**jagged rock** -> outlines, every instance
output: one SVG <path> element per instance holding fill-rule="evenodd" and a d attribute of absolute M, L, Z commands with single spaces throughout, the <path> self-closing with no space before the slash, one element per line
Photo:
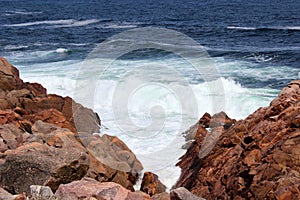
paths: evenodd
<path fill-rule="evenodd" d="M 272 101 L 268 107 L 260 108 L 244 120 L 236 121 L 233 126 L 229 125 L 234 121 L 225 120 L 225 123 L 214 123 L 224 126 L 218 129 L 223 128 L 219 137 L 213 138 L 208 142 L 207 141 L 212 131 L 202 131 L 188 149 L 186 153 L 177 165 L 181 167 L 182 171 L 181 176 L 173 188 L 184 187 L 196 195 L 208 199 L 295 199 L 300 199 L 299 187 L 300 189 L 300 130 L 299 126 L 300 104 L 300 80 L 292 82 L 280 92 L 277 98 Z M 202 129 L 203 125 L 199 124 L 198 130 Z M 226 119 L 226 115 L 223 112 L 222 116 Z M 204 145 L 215 143 L 217 145 Z M 226 124 L 231 126 L 229 129 Z M 209 148 L 215 146 L 210 150 Z"/>
<path fill-rule="evenodd" d="M 0 89 L 6 91 L 8 90 L 9 91 L 11 90 L 18 89 L 23 83 L 19 77 L 19 71 L 14 67 L 4 58 L 1 58 L 0 56 L 0 81 L 1 79 L 0 85 Z"/>
<path fill-rule="evenodd" d="M 11 124 L 6 124 L 4 125 L 0 125 L 0 152 L 4 152 L 7 150 L 11 149 L 15 149 L 23 144 L 27 139 L 30 135 L 28 133 L 24 133 L 19 129 L 15 126 Z"/>
<path fill-rule="evenodd" d="M 86 108 L 75 102 L 69 97 L 63 97 L 52 94 L 47 95 L 46 90 L 44 87 L 37 83 L 24 83 L 20 78 L 18 69 L 13 66 L 4 58 L 0 58 L 0 108 L 3 112 L 9 109 L 15 111 L 11 113 L 11 116 L 2 114 L 0 112 L 0 124 L 10 123 L 12 121 L 17 122 L 20 120 L 25 119 L 29 121 L 33 124 L 36 120 L 41 120 L 45 122 L 54 123 L 60 127 L 67 128 L 74 132 L 85 132 L 92 133 L 99 132 L 101 122 L 99 116 L 90 109 Z M 53 119 L 57 117 L 57 120 Z"/>
<path fill-rule="evenodd" d="M 216 128 L 220 129 L 220 127 L 222 127 L 226 129 L 228 129 L 237 121 L 234 119 L 232 119 L 227 116 L 225 112 L 221 112 L 216 114 L 211 117 L 209 113 L 205 113 L 200 119 L 197 123 L 192 126 L 186 131 L 183 134 L 186 139 L 186 141 L 190 141 L 195 139 L 204 134 L 206 135 L 207 131 L 206 128 L 210 128 L 216 130 L 214 131 L 218 130 L 214 128 Z M 216 135 L 215 137 L 217 136 L 216 134 L 212 134 L 212 135 Z M 212 133 L 214 132 L 212 131 L 211 131 Z"/>
<path fill-rule="evenodd" d="M 230 128 L 236 121 L 237 120 L 229 118 L 225 112 L 219 112 L 221 113 L 214 114 L 211 118 L 209 126 L 210 128 L 214 128 L 219 126 L 223 126 L 226 129 Z"/>
<path fill-rule="evenodd" d="M 92 198 L 96 200 L 145 200 L 149 199 L 150 200 L 149 196 L 142 193 L 136 192 L 132 192 L 124 188 L 120 185 L 112 182 L 101 183 L 94 180 L 88 179 L 84 179 L 86 180 L 75 181 L 71 183 L 67 184 L 60 185 L 58 189 L 55 194 L 56 198 L 62 200 L 71 200 L 88 199 Z"/>
<path fill-rule="evenodd" d="M 166 188 L 166 186 L 161 183 L 156 174 L 149 172 L 145 172 L 142 181 L 141 188 L 140 190 L 152 196 L 159 193 L 165 192 Z"/>
<path fill-rule="evenodd" d="M 211 115 L 209 113 L 205 113 L 200 119 L 198 123 L 204 127 L 205 128 L 209 128 L 210 127 Z"/>
<path fill-rule="evenodd" d="M 31 200 L 54 200 L 55 198 L 53 193 L 50 187 L 46 186 L 35 185 L 31 185 L 30 188 Z"/>
<path fill-rule="evenodd" d="M 87 177 L 90 177 L 100 181 L 110 181 L 115 182 L 120 184 L 124 187 L 128 189 L 133 191 L 133 186 L 138 178 L 138 174 L 143 168 L 141 164 L 133 153 L 121 140 L 116 137 L 112 136 L 104 135 L 101 137 L 98 135 L 91 136 L 86 134 L 80 133 L 79 136 L 80 140 L 84 145 L 91 155 L 95 158 L 87 174 Z"/>
<path fill-rule="evenodd" d="M 176 189 L 172 190 L 171 189 L 170 195 L 170 199 L 173 200 L 206 200 L 204 199 L 199 197 L 195 195 L 194 195 L 186 189 L 182 187 Z"/>

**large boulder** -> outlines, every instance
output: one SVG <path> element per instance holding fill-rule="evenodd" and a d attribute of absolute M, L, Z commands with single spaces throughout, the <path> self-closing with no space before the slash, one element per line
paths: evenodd
<path fill-rule="evenodd" d="M 116 183 L 111 182 L 101 183 L 94 180 L 88 179 L 82 179 L 84 180 L 77 181 L 67 184 L 60 185 L 60 186 L 56 192 L 55 195 L 58 200 L 75 200 L 84 199 L 107 200 L 150 200 L 149 196 L 143 193 L 136 192 L 132 192 L 126 189 L 120 185 Z"/>
<path fill-rule="evenodd" d="M 227 129 L 226 124 L 221 123 L 222 128 L 218 127 L 214 128 L 213 131 L 203 130 L 203 125 L 199 124 L 198 130 L 200 132 L 177 165 L 181 167 L 182 171 L 181 176 L 173 188 L 184 187 L 196 195 L 208 199 L 295 199 L 300 199 L 299 187 L 300 189 L 300 122 L 300 81 L 293 81 L 281 91 L 278 97 L 272 101 L 268 107 L 260 108 L 244 120 L 236 121 L 231 128 Z M 220 130 L 216 137 L 209 136 L 216 128 Z"/>
<path fill-rule="evenodd" d="M 142 165 L 131 150 L 118 138 L 114 136 L 109 136 L 105 134 L 103 136 L 95 135 L 92 136 L 87 134 L 79 133 L 79 139 L 89 152 L 92 157 L 92 161 L 91 166 L 86 176 L 93 178 L 99 181 L 110 181 L 115 182 L 120 184 L 124 187 L 128 189 L 134 191 L 133 186 L 137 180 L 139 174 L 143 169 Z"/>
<path fill-rule="evenodd" d="M 0 145 L 3 153 L 0 160 L 0 186 L 15 194 L 23 192 L 29 192 L 29 185 L 47 185 L 54 191 L 62 184 L 81 179 L 83 177 L 89 177 L 102 182 L 112 181 L 120 184 L 129 190 L 133 190 L 133 186 L 138 178 L 138 174 L 143 168 L 135 156 L 125 144 L 116 137 L 93 135 L 86 133 L 85 137 L 81 134 L 73 133 L 68 129 L 64 129 L 52 124 L 45 123 L 41 121 L 36 121 L 31 128 L 31 134 L 22 131 L 16 127 L 10 124 L 0 126 Z"/>
<path fill-rule="evenodd" d="M 2 156 L 3 161 L 0 165 L 0 186 L 4 188 L 13 194 L 17 194 L 23 192 L 30 193 L 30 185 L 48 185 L 54 192 L 60 184 L 70 182 L 74 180 L 78 180 L 85 176 L 89 168 L 89 156 L 86 150 L 76 139 L 73 133 L 66 129 L 58 129 L 44 136 L 43 133 L 34 134 L 31 138 L 27 139 L 32 142 L 21 145 L 13 150 L 7 150 Z"/>

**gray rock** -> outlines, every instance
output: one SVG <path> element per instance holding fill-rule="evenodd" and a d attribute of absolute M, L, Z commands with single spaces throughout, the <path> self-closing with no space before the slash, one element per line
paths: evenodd
<path fill-rule="evenodd" d="M 34 200 L 54 200 L 54 195 L 50 187 L 48 186 L 32 185 L 30 187 L 31 195 L 31 199 Z"/>
<path fill-rule="evenodd" d="M 2 188 L 0 186 L 0 200 L 14 200 L 14 196 Z"/>
<path fill-rule="evenodd" d="M 173 190 L 171 190 L 170 195 L 170 199 L 173 200 L 204 200 L 206 199 L 197 196 L 193 194 L 185 188 L 181 187 Z"/>

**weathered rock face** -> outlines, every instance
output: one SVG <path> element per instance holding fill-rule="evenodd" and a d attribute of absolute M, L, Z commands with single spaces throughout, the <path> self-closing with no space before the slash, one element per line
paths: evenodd
<path fill-rule="evenodd" d="M 64 98 L 57 95 L 47 95 L 45 88 L 38 84 L 24 83 L 19 77 L 19 73 L 17 69 L 7 62 L 4 58 L 0 58 L 0 186 L 12 194 L 19 194 L 23 192 L 30 194 L 30 185 L 40 185 L 49 186 L 55 192 L 59 186 L 85 177 L 89 177 L 101 182 L 115 182 L 130 190 L 133 190 L 133 186 L 138 178 L 138 174 L 143 168 L 141 164 L 130 149 L 119 138 L 106 135 L 100 136 L 92 133 L 99 132 L 100 120 L 97 114 L 90 110 L 75 102 L 69 97 Z"/>
<path fill-rule="evenodd" d="M 100 183 L 96 181 L 87 179 L 85 180 L 75 181 L 69 184 L 61 185 L 58 189 L 55 194 L 56 198 L 60 200 L 74 200 L 85 199 L 106 200 L 150 200 L 149 196 L 143 193 L 136 192 L 132 192 L 124 188 L 118 184 L 112 182 Z"/>
<path fill-rule="evenodd" d="M 2 156 L 4 163 L 0 165 L 0 175 L 1 179 L 0 184 L 3 188 L 14 194 L 17 194 L 23 192 L 29 193 L 30 185 L 46 185 L 50 186 L 52 190 L 56 190 L 60 184 L 70 182 L 74 180 L 78 180 L 85 176 L 89 168 L 89 156 L 86 150 L 76 139 L 73 133 L 66 129 L 56 128 L 58 129 L 46 135 L 40 132 L 34 134 L 27 140 L 31 142 L 24 144 L 13 150 L 7 150 Z"/>
<path fill-rule="evenodd" d="M 174 187 L 184 187 L 191 191 L 192 193 L 207 199 L 300 199 L 300 122 L 300 81 L 293 81 L 281 91 L 278 97 L 272 101 L 269 107 L 260 108 L 244 120 L 238 121 L 230 128 L 224 123 L 222 128 L 216 127 L 211 132 L 204 129 L 205 125 L 200 123 L 197 130 L 195 140 L 177 165 L 181 167 L 183 173 Z M 216 145 L 210 145 L 214 143 L 213 139 L 209 141 L 203 139 L 217 129 L 219 129 Z M 211 151 L 206 151 L 212 146 L 214 146 Z M 201 147 L 206 144 L 205 148 Z"/>
<path fill-rule="evenodd" d="M 20 120 L 25 119 L 33 123 L 38 120 L 55 124 L 63 128 L 67 128 L 74 132 L 87 132 L 91 133 L 95 132 L 99 132 L 100 122 L 99 116 L 90 109 L 86 108 L 75 102 L 69 97 L 63 97 L 56 95 L 47 95 L 46 90 L 44 87 L 37 83 L 24 83 L 19 76 L 19 71 L 4 58 L 0 58 L 0 109 L 4 111 L 11 110 L 11 113 L 0 113 L 0 124 L 4 124 L 12 122 L 16 123 Z"/>
<path fill-rule="evenodd" d="M 141 188 L 140 190 L 152 196 L 156 194 L 165 192 L 166 188 L 166 186 L 161 183 L 156 174 L 149 172 L 145 172 L 142 181 Z"/>

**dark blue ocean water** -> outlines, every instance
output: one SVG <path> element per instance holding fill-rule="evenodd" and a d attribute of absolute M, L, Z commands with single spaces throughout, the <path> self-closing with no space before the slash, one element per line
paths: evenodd
<path fill-rule="evenodd" d="M 282 77 L 272 77 L 267 80 L 258 80 L 250 81 L 249 77 L 230 77 L 247 87 L 269 87 L 279 89 L 293 79 L 297 78 L 297 71 L 300 67 L 300 1 L 291 0 L 281 1 L 240 0 L 228 1 L 222 0 L 202 1 L 192 0 L 182 1 L 170 0 L 160 1 L 156 0 L 144 1 L 129 0 L 125 1 L 100 1 L 75 1 L 66 0 L 62 1 L 21 1 L 11 1 L 0 1 L 0 55 L 12 57 L 14 63 L 52 62 L 61 60 L 76 59 L 83 59 L 96 44 L 115 34 L 131 28 L 148 26 L 163 27 L 182 32 L 207 48 L 211 56 L 228 59 L 246 61 L 252 63 L 251 67 L 260 68 L 268 67 L 277 68 L 284 66 L 294 68 L 287 72 L 292 74 Z M 14 55 L 20 56 L 20 52 L 48 51 L 62 47 L 70 50 L 68 55 L 43 57 L 39 59 L 17 59 Z"/>

